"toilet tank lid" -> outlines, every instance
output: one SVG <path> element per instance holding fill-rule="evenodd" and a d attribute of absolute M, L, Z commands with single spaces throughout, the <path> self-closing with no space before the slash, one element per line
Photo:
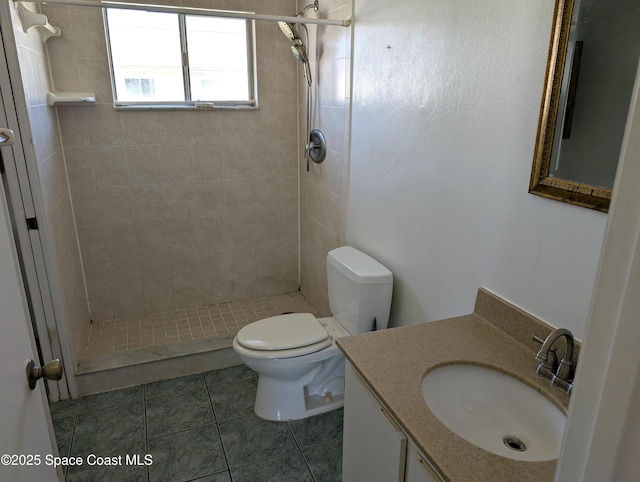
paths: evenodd
<path fill-rule="evenodd" d="M 240 329 L 237 335 L 237 340 L 241 345 L 254 350 L 283 350 L 297 348 L 318 343 L 328 338 L 327 332 L 311 313 L 291 313 L 258 320 Z"/>
<path fill-rule="evenodd" d="M 379 262 L 366 254 L 350 246 L 344 246 L 331 250 L 327 255 L 327 262 L 346 276 L 359 283 L 364 284 L 393 284 L 393 276 L 391 271 Z"/>

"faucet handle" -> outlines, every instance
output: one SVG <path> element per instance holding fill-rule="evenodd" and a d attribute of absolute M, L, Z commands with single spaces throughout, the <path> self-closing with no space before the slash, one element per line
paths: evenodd
<path fill-rule="evenodd" d="M 539 351 L 536 356 L 536 359 L 540 361 L 540 365 L 549 370 L 555 372 L 559 365 L 558 361 L 558 357 L 556 353 L 556 348 L 550 348 L 546 355 L 540 353 Z"/>
<path fill-rule="evenodd" d="M 572 382 L 575 368 L 575 363 L 571 360 L 567 361 L 564 357 L 560 362 L 559 366 L 556 373 L 556 377 L 564 381 L 568 382 Z"/>
<path fill-rule="evenodd" d="M 551 347 L 546 354 L 545 354 L 540 351 L 537 352 L 536 356 L 536 360 L 540 360 L 542 367 L 554 372 L 558 367 L 558 359 L 555 347 Z M 534 335 L 533 340 L 542 345 L 545 341 Z"/>
<path fill-rule="evenodd" d="M 547 360 L 542 362 L 543 365 L 551 370 L 556 370 L 559 366 L 557 353 L 556 352 L 556 348 L 551 348 L 549 351 Z"/>
<path fill-rule="evenodd" d="M 544 343 L 544 340 L 537 336 L 538 335 L 533 335 L 532 337 L 533 341 L 534 341 L 541 345 Z"/>

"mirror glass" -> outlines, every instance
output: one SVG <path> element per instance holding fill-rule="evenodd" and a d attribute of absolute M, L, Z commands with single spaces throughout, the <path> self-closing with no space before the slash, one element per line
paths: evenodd
<path fill-rule="evenodd" d="M 552 31 L 544 90 L 530 188 L 531 193 L 607 212 L 609 203 L 640 54 L 640 1 L 634 0 L 557 0 Z"/>

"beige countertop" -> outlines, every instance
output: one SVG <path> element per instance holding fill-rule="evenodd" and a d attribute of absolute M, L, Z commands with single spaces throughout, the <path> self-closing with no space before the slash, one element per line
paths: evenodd
<path fill-rule="evenodd" d="M 475 313 L 469 315 L 342 338 L 336 342 L 355 369 L 416 445 L 440 472 L 450 481 L 552 481 L 557 460 L 542 462 L 523 462 L 502 457 L 484 450 L 466 441 L 445 427 L 429 410 L 422 396 L 421 383 L 426 373 L 441 365 L 460 363 L 489 366 L 521 380 L 544 394 L 566 413 L 569 397 L 535 374 L 534 344 L 528 340 L 530 331 L 544 338 L 550 330 L 548 326 L 499 299 L 494 295 L 480 289 Z M 508 334 L 497 327 L 502 323 L 488 322 L 485 317 L 496 313 L 513 320 L 515 331 Z"/>

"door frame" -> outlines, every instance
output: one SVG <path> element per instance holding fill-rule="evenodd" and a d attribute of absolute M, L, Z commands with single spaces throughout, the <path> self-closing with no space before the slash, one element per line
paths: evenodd
<path fill-rule="evenodd" d="M 640 289 L 640 155 L 640 67 L 639 63 L 623 141 L 606 233 L 590 309 L 589 321 L 569 410 L 567 425 L 555 477 L 556 481 L 597 482 L 605 480 L 636 480 L 640 467 L 637 450 L 640 445 L 640 353 L 637 346 L 640 339 L 640 304 L 638 296 Z"/>
<path fill-rule="evenodd" d="M 39 341 L 42 363 L 54 358 L 61 358 L 65 367 L 63 379 L 59 381 L 46 381 L 50 401 L 78 397 L 78 391 L 75 376 L 75 366 L 70 346 L 59 284 L 42 192 L 39 180 L 38 164 L 34 147 L 28 108 L 22 78 L 12 17 L 16 13 L 11 11 L 13 1 L 0 1 L 0 93 L 4 102 L 8 128 L 14 131 L 15 139 L 12 151 L 14 163 L 5 162 L 7 187 L 13 226 L 26 291 L 30 299 L 29 305 L 35 338 Z M 27 229 L 26 219 L 32 217 L 37 218 L 38 230 Z M 7 65 L 6 71 L 1 65 Z"/>

